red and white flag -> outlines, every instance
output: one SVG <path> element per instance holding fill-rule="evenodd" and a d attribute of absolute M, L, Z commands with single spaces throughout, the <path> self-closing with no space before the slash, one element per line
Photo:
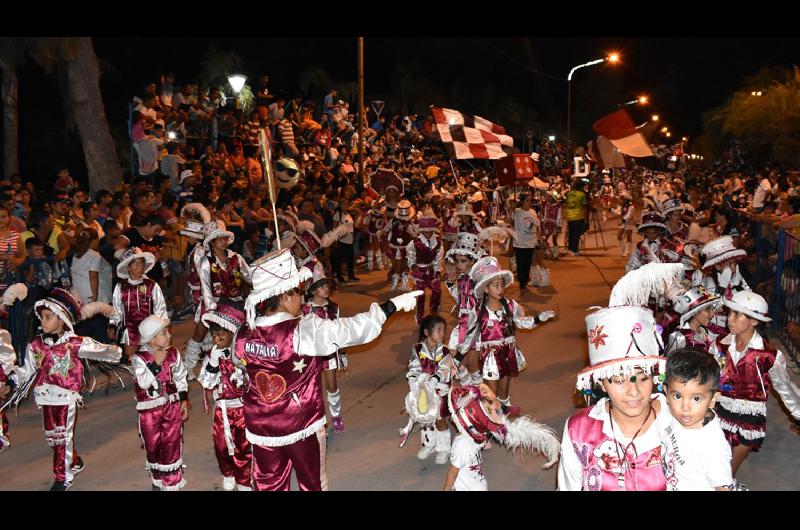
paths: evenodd
<path fill-rule="evenodd" d="M 445 148 L 452 158 L 459 159 L 499 159 L 516 152 L 513 146 L 513 138 L 507 135 L 504 128 L 481 117 L 462 113 L 455 110 L 438 107 L 431 107 L 437 133 Z"/>
<path fill-rule="evenodd" d="M 643 134 L 636 127 L 625 109 L 620 109 L 595 122 L 593 126 L 594 131 L 600 136 L 607 138 L 621 153 L 633 157 L 645 157 L 654 156 L 654 153 Z"/>

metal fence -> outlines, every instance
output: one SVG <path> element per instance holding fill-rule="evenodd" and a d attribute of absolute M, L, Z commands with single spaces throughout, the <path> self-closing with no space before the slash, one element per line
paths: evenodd
<path fill-rule="evenodd" d="M 797 365 L 800 340 L 800 278 L 800 239 L 792 234 L 782 230 L 778 233 L 775 258 L 774 279 L 770 304 L 771 327 L 774 334 L 781 339 L 789 354 Z"/>

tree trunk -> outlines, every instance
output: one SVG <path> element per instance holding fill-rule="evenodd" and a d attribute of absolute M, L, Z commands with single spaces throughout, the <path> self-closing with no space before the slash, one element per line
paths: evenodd
<path fill-rule="evenodd" d="M 18 143 L 19 139 L 18 102 L 18 81 L 14 65 L 3 64 L 2 76 L 3 132 L 3 173 L 6 178 L 19 171 L 19 158 Z"/>
<path fill-rule="evenodd" d="M 67 61 L 67 99 L 73 113 L 81 140 L 87 169 L 90 190 L 93 194 L 100 189 L 114 190 L 123 183 L 122 170 L 106 117 L 99 84 L 99 66 L 90 37 L 74 38 L 76 54 L 73 59 Z"/>

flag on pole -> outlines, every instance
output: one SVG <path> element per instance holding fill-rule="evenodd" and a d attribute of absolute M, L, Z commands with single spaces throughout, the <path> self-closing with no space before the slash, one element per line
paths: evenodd
<path fill-rule="evenodd" d="M 513 138 L 507 135 L 504 128 L 481 117 L 462 113 L 455 110 L 431 106 L 434 119 L 436 131 L 444 146 L 451 158 L 460 159 L 498 159 L 517 152 L 513 147 Z"/>
<path fill-rule="evenodd" d="M 623 154 L 618 148 L 613 145 L 611 141 L 600 134 L 596 139 L 589 142 L 588 147 L 594 161 L 596 161 L 598 169 L 626 168 L 626 166 Z"/>
<path fill-rule="evenodd" d="M 637 129 L 630 117 L 626 109 L 620 109 L 594 122 L 593 129 L 598 135 L 603 136 L 609 140 L 614 147 L 618 149 L 623 154 L 634 157 L 645 157 L 654 156 L 654 153 L 643 134 Z"/>

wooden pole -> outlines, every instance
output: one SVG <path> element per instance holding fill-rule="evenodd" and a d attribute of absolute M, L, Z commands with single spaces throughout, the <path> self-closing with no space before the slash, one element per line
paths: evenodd
<path fill-rule="evenodd" d="M 364 148 L 364 130 L 363 123 L 365 118 L 364 97 L 364 37 L 358 37 L 358 66 L 359 88 L 358 113 L 358 139 L 359 143 L 358 147 L 359 157 L 359 174 L 362 185 L 364 182 L 365 169 Z"/>

